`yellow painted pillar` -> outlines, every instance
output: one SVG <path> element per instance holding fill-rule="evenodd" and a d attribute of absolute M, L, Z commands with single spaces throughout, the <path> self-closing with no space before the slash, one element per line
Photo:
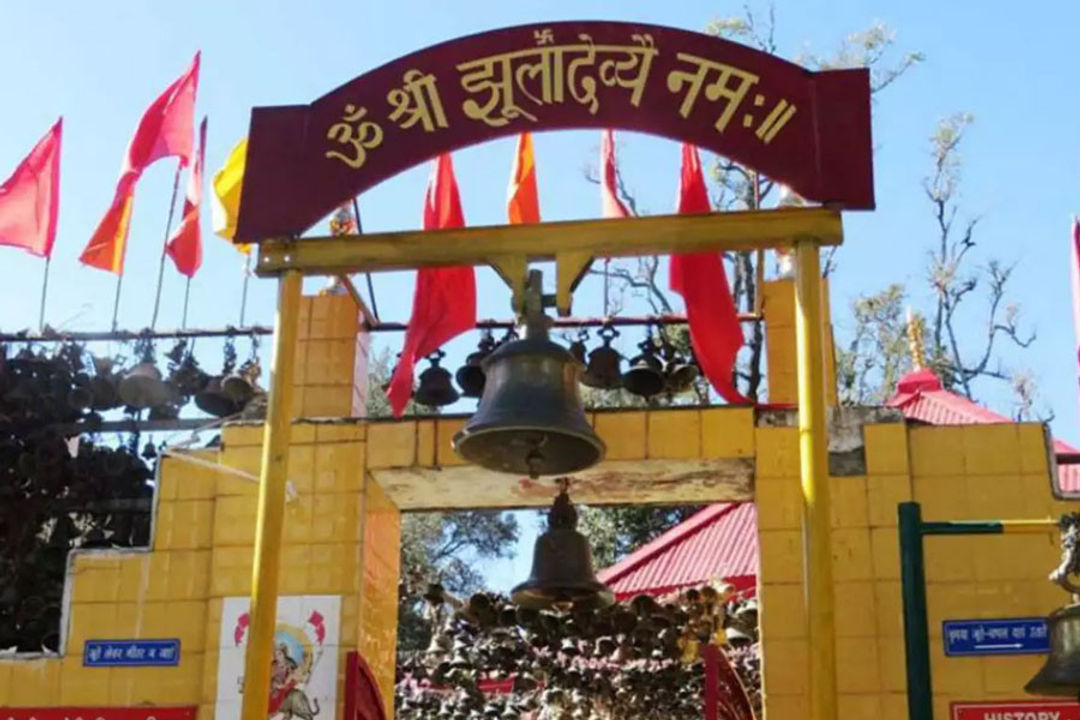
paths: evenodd
<path fill-rule="evenodd" d="M 819 248 L 815 240 L 804 238 L 796 242 L 796 285 L 795 302 L 798 408 L 801 479 L 804 507 L 803 532 L 803 552 L 809 646 L 810 720 L 837 720 L 837 698 L 834 600 L 833 595 L 827 448 L 827 432 L 824 373 L 823 334 Z"/>
<path fill-rule="evenodd" d="M 288 460 L 292 418 L 293 377 L 296 354 L 302 275 L 297 271 L 286 271 L 279 280 L 278 300 L 270 393 L 263 445 L 257 513 L 250 613 L 250 628 L 246 653 L 242 710 L 242 720 L 267 720 L 274 629 L 275 627 Z"/>

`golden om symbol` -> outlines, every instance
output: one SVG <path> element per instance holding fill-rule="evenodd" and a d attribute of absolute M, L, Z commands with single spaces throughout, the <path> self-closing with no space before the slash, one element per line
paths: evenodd
<path fill-rule="evenodd" d="M 352 145 L 352 152 L 347 154 L 333 150 L 325 151 L 325 157 L 339 160 L 354 169 L 360 169 L 366 162 L 368 151 L 381 145 L 383 138 L 383 130 L 377 123 L 364 119 L 367 113 L 366 107 L 358 107 L 350 103 L 346 105 L 342 120 L 329 128 L 326 137 L 342 145 Z"/>

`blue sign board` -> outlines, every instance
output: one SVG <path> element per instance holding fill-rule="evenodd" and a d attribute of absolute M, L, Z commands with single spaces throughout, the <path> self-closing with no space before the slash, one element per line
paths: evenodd
<path fill-rule="evenodd" d="M 943 638 L 946 656 L 968 656 L 1034 654 L 1046 653 L 1050 650 L 1047 618 L 1011 618 L 1007 619 L 966 620 L 948 620 L 943 622 Z"/>
<path fill-rule="evenodd" d="M 87 667 L 144 666 L 175 666 L 179 664 L 180 656 L 180 639 L 124 640 L 109 640 L 87 640 L 84 647 L 83 665 Z"/>

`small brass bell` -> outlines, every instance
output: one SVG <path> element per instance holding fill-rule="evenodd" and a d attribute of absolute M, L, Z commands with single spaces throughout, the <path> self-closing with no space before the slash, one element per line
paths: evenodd
<path fill-rule="evenodd" d="M 691 389 L 694 383 L 701 375 L 700 370 L 695 364 L 679 364 L 668 370 L 666 374 L 666 381 L 669 391 L 676 394 L 685 392 Z"/>
<path fill-rule="evenodd" d="M 124 375 L 118 386 L 119 399 L 127 406 L 140 409 L 148 408 L 167 403 L 171 395 L 169 387 L 163 382 L 161 373 L 152 362 L 144 362 L 137 365 Z"/>
<path fill-rule="evenodd" d="M 91 390 L 91 381 L 88 375 L 84 373 L 79 373 L 74 378 L 74 386 L 68 391 L 67 398 L 67 404 L 73 411 L 82 412 L 90 408 L 94 402 L 94 396 Z"/>
<path fill-rule="evenodd" d="M 115 376 L 110 373 L 99 373 L 90 379 L 90 390 L 93 396 L 92 409 L 99 411 L 109 410 L 120 407 L 121 403 L 117 390 L 117 384 Z"/>
<path fill-rule="evenodd" d="M 195 396 L 195 403 L 198 408 L 215 417 L 227 417 L 237 413 L 242 409 L 232 397 L 223 391 L 222 386 L 223 376 L 215 376 L 210 379 L 203 388 Z"/>
<path fill-rule="evenodd" d="M 254 360 L 246 363 L 240 368 L 238 372 L 227 375 L 221 381 L 221 391 L 231 398 L 241 409 L 253 398 L 257 391 L 257 380 L 261 370 L 258 361 Z"/>
<path fill-rule="evenodd" d="M 458 369 L 455 375 L 455 379 L 462 390 L 462 395 L 466 397 L 478 398 L 482 396 L 485 380 L 485 376 L 482 366 L 483 360 L 495 349 L 495 342 L 489 331 L 484 333 L 480 341 L 477 351 L 472 353 L 467 356 L 465 365 Z"/>
<path fill-rule="evenodd" d="M 736 647 L 740 647 L 751 644 L 754 640 L 751 636 L 736 626 L 731 626 L 723 629 L 728 643 Z"/>
<path fill-rule="evenodd" d="M 578 335 L 577 339 L 570 345 L 569 350 L 570 354 L 583 366 L 587 365 L 587 353 L 586 342 L 588 339 L 588 334 L 586 330 L 581 330 Z"/>
<path fill-rule="evenodd" d="M 632 394 L 648 398 L 660 393 L 664 388 L 664 377 L 660 360 L 656 356 L 651 338 L 647 339 L 638 345 L 642 352 L 631 361 L 631 367 L 623 376 L 622 381 L 623 387 Z"/>
<path fill-rule="evenodd" d="M 440 655 L 450 651 L 452 644 L 450 636 L 444 632 L 437 632 L 432 634 L 430 643 L 425 652 L 429 655 Z"/>
<path fill-rule="evenodd" d="M 455 450 L 468 461 L 487 469 L 535 477 L 573 472 L 592 466 L 603 458 L 606 448 L 585 417 L 578 386 L 581 368 L 565 348 L 549 340 L 540 297 L 540 273 L 534 270 L 530 274 L 525 302 L 526 337 L 503 344 L 484 361 L 486 385 L 476 412 L 453 440 Z"/>
<path fill-rule="evenodd" d="M 441 349 L 427 357 L 431 365 L 420 374 L 419 385 L 414 394 L 414 401 L 419 404 L 430 407 L 442 407 L 452 404 L 458 400 L 460 396 L 453 386 L 449 371 L 438 364 L 445 355 Z"/>
<path fill-rule="evenodd" d="M 665 390 L 672 394 L 678 394 L 689 391 L 700 375 L 700 369 L 692 359 L 684 362 L 680 354 L 675 347 L 665 340 L 663 346 L 664 362 L 664 380 Z"/>
<path fill-rule="evenodd" d="M 565 611 L 572 609 L 596 609 L 610 606 L 614 600 L 611 591 L 596 578 L 593 567 L 591 552 L 587 539 L 576 530 L 577 514 L 564 487 L 558 495 L 548 516 L 548 529 L 536 540 L 532 570 L 529 579 L 514 588 L 511 597 L 512 601 L 523 607 L 539 609 L 553 608 Z"/>
<path fill-rule="evenodd" d="M 101 466 L 105 474 L 110 477 L 117 478 L 122 476 L 127 471 L 128 465 L 128 456 L 124 450 L 118 448 L 114 450 L 104 450 L 101 456 Z"/>
<path fill-rule="evenodd" d="M 611 347 L 612 340 L 619 335 L 618 331 L 609 325 L 605 325 L 598 334 L 603 340 L 602 346 L 593 350 L 589 356 L 588 365 L 581 381 L 586 386 L 598 389 L 616 389 L 622 385 L 622 378 L 619 367 L 621 358 L 617 350 Z"/>
<path fill-rule="evenodd" d="M 183 397 L 192 397 L 204 388 L 210 377 L 199 368 L 192 357 L 188 356 L 177 370 L 170 374 L 169 381 L 176 389 L 178 394 Z"/>
<path fill-rule="evenodd" d="M 431 605 L 438 606 L 442 604 L 445 600 L 445 590 L 442 584 L 437 582 L 428 583 L 422 596 L 425 601 Z"/>
<path fill-rule="evenodd" d="M 178 418 L 180 413 L 180 406 L 172 402 L 166 404 L 156 406 L 150 409 L 148 416 L 148 420 L 173 420 Z"/>

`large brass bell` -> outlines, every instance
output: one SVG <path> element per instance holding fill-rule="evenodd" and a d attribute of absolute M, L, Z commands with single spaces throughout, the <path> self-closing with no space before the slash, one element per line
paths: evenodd
<path fill-rule="evenodd" d="M 142 362 L 126 373 L 118 386 L 119 399 L 127 406 L 139 409 L 148 408 L 167 403 L 171 398 L 170 388 L 163 382 L 162 375 L 153 362 Z"/>
<path fill-rule="evenodd" d="M 1044 665 L 1024 687 L 1026 692 L 1034 695 L 1065 696 L 1075 698 L 1080 694 L 1080 605 L 1074 604 L 1054 611 L 1048 618 L 1048 625 L 1051 650 Z"/>
<path fill-rule="evenodd" d="M 512 590 L 511 600 L 522 607 L 538 609 L 554 608 L 562 611 L 599 609 L 613 604 L 613 596 L 610 590 L 595 577 L 591 551 L 586 537 L 576 530 L 577 514 L 564 487 L 557 496 L 548 517 L 548 529 L 536 540 L 531 576 Z"/>
<path fill-rule="evenodd" d="M 494 350 L 495 342 L 489 331 L 484 333 L 480 341 L 477 351 L 468 355 L 465 364 L 455 373 L 455 378 L 462 391 L 462 395 L 466 397 L 478 398 L 482 396 L 485 381 L 485 377 L 482 365 L 484 359 Z"/>
<path fill-rule="evenodd" d="M 581 382 L 587 386 L 598 389 L 615 389 L 621 386 L 622 378 L 619 367 L 621 358 L 617 350 L 611 347 L 612 340 L 619 335 L 618 331 L 609 325 L 605 325 L 598 333 L 603 341 L 602 346 L 595 349 L 589 354 L 589 361 Z"/>
<path fill-rule="evenodd" d="M 648 338 L 639 345 L 641 353 L 631 361 L 631 367 L 623 376 L 622 381 L 623 387 L 632 394 L 648 398 L 660 393 L 664 388 L 665 381 L 660 360 L 656 357 L 652 340 Z"/>
<path fill-rule="evenodd" d="M 1047 620 L 1050 645 L 1050 653 L 1044 665 L 1025 686 L 1026 693 L 1038 695 L 1061 696 L 1076 698 L 1080 693 L 1080 603 L 1076 602 L 1051 613 Z M 1062 561 L 1049 575 L 1049 579 L 1071 595 L 1074 600 L 1080 595 L 1080 587 L 1070 578 L 1080 575 L 1080 512 L 1062 515 L 1059 525 L 1061 533 Z"/>
<path fill-rule="evenodd" d="M 453 440 L 456 451 L 469 462 L 488 469 L 533 477 L 574 472 L 592 466 L 603 458 L 606 446 L 586 420 L 578 388 L 581 367 L 565 348 L 549 340 L 540 298 L 538 271 L 532 271 L 526 302 L 526 338 L 503 344 L 484 361 L 485 387 L 477 411 Z"/>
<path fill-rule="evenodd" d="M 445 355 L 441 349 L 427 357 L 431 365 L 420 374 L 419 385 L 414 394 L 414 401 L 419 404 L 430 407 L 441 407 L 452 404 L 458 400 L 460 396 L 453 386 L 449 371 L 438 364 Z"/>

